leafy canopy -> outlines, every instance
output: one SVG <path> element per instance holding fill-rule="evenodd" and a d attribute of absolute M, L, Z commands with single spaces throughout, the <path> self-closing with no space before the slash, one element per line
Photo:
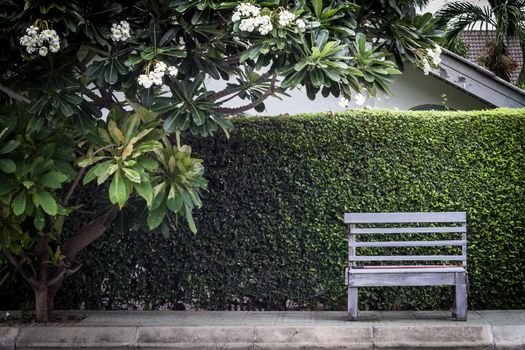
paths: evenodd
<path fill-rule="evenodd" d="M 0 113 L 0 246 L 15 254 L 10 260 L 35 288 L 51 285 L 70 273 L 76 253 L 97 238 L 93 228 L 106 228 L 114 217 L 113 209 L 134 210 L 128 217 L 168 234 L 180 218 L 185 218 L 192 231 L 197 231 L 191 211 L 202 206 L 201 192 L 207 188 L 202 161 L 192 156 L 190 147 L 180 142 L 187 133 L 208 136 L 220 131 L 227 135 L 233 126 L 229 117 L 255 109 L 263 112 L 266 98 L 284 96 L 288 90 L 303 87 L 311 99 L 330 95 L 350 98 L 358 93 L 375 94 L 388 91 L 393 75 L 400 74 L 404 61 L 418 63 L 427 59 L 441 33 L 435 29 L 431 14 L 417 15 L 415 9 L 425 1 L 391 0 L 360 1 L 286 0 L 251 1 L 244 3 L 233 1 L 140 0 L 136 1 L 97 0 L 0 0 L 0 102 L 2 106 Z M 67 241 L 62 238 L 63 219 L 86 203 L 70 203 L 76 188 L 94 183 L 107 191 L 108 203 L 101 202 L 94 221 Z M 35 256 L 45 265 L 52 261 L 53 273 L 43 276 L 22 267 Z M 209 80 L 223 82 L 220 90 L 210 88 Z M 43 240 L 47 248 L 43 256 L 38 248 Z M 52 282 L 41 282 L 53 274 Z"/>

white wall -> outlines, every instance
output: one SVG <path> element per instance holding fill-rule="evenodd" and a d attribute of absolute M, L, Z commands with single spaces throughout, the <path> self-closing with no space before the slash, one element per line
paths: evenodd
<path fill-rule="evenodd" d="M 421 12 L 427 12 L 436 13 L 441 7 L 447 3 L 455 2 L 460 1 L 467 1 L 478 6 L 488 6 L 488 1 L 486 0 L 431 0 L 427 6 L 423 8 Z"/>
<path fill-rule="evenodd" d="M 459 110 L 473 110 L 491 108 L 487 104 L 456 88 L 430 75 L 425 76 L 420 69 L 407 65 L 404 73 L 396 77 L 391 87 L 392 96 L 380 96 L 378 100 L 370 98 L 366 101 L 365 106 L 380 108 L 407 110 L 424 104 L 443 105 L 443 93 L 447 99 L 446 104 L 449 108 Z M 325 98 L 320 94 L 314 101 L 309 100 L 305 92 L 299 88 L 289 92 L 290 97 L 283 97 L 283 101 L 271 97 L 265 101 L 266 111 L 259 113 L 268 115 L 325 112 L 332 111 L 336 112 L 344 110 L 338 103 L 338 99 L 332 96 Z M 241 100 L 233 100 L 227 105 L 236 107 L 247 103 Z M 208 89 L 221 90 L 213 80 L 208 83 Z M 364 108 L 360 106 L 350 103 L 349 108 Z M 259 114 L 251 110 L 250 114 Z"/>

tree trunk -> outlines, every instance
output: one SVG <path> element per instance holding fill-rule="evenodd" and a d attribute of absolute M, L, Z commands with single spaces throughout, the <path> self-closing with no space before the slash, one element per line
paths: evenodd
<path fill-rule="evenodd" d="M 40 289 L 35 289 L 35 317 L 37 322 L 47 322 L 48 320 L 48 290 L 47 288 L 44 288 Z"/>
<path fill-rule="evenodd" d="M 56 294 L 62 285 L 63 279 L 60 280 L 60 281 L 53 285 L 48 288 L 47 295 L 47 310 L 48 318 L 50 321 L 54 320 L 54 303 Z"/>

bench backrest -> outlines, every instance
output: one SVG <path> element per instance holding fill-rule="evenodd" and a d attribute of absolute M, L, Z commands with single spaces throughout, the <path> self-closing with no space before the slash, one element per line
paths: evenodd
<path fill-rule="evenodd" d="M 466 269 L 466 251 L 467 245 L 466 212 L 425 212 L 423 213 L 345 213 L 344 222 L 349 225 L 349 262 L 353 267 L 357 262 L 370 261 L 456 261 L 460 261 Z M 461 255 L 387 255 L 359 256 L 355 250 L 360 247 L 438 247 L 461 246 Z M 374 242 L 360 242 L 355 239 L 357 234 L 402 234 L 404 233 L 454 233 L 459 239 L 449 240 L 421 240 L 409 241 L 405 240 Z"/>

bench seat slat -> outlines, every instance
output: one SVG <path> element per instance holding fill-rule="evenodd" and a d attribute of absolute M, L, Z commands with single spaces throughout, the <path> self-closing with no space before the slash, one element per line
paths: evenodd
<path fill-rule="evenodd" d="M 428 223 L 426 222 L 438 223 L 451 222 L 449 223 L 462 222 L 460 223 L 466 222 L 466 212 L 418 212 L 416 213 L 345 213 L 344 218 L 344 222 L 348 224 L 363 224 L 386 223 Z"/>
<path fill-rule="evenodd" d="M 379 234 L 402 233 L 462 233 L 466 232 L 466 227 L 409 227 L 405 228 L 399 227 L 391 228 L 393 227 L 383 228 L 358 228 L 352 229 L 351 233 L 356 234 Z"/>
<path fill-rule="evenodd" d="M 403 273 L 386 273 L 364 274 L 349 274 L 349 285 L 353 287 L 368 287 L 391 286 L 422 286 L 445 285 L 454 285 L 456 282 L 456 272 L 452 272 L 448 273 L 413 273 L 409 274 Z"/>
<path fill-rule="evenodd" d="M 404 241 L 370 242 L 350 242 L 349 246 L 352 247 L 420 247 L 443 246 L 461 246 L 466 245 L 466 241 L 462 240 L 443 240 L 439 241 Z"/>
<path fill-rule="evenodd" d="M 379 265 L 378 268 L 371 269 L 363 268 L 350 268 L 350 274 L 366 274 L 389 273 L 417 273 L 415 274 L 424 273 L 457 273 L 466 272 L 465 268 L 460 266 L 448 267 L 427 267 L 422 268 L 416 267 L 412 268 L 408 267 L 398 268 L 388 267 L 382 268 L 381 269 Z"/>
<path fill-rule="evenodd" d="M 397 255 L 391 256 L 353 256 L 349 257 L 349 262 L 356 261 L 462 261 L 466 260 L 466 256 L 460 255 L 411 255 L 407 256 Z"/>

